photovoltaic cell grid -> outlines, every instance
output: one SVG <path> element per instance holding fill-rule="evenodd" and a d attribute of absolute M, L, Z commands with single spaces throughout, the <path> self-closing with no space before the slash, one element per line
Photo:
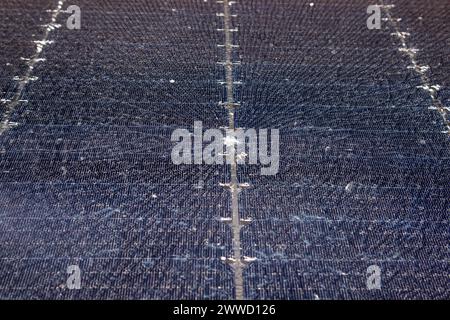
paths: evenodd
<path fill-rule="evenodd" d="M 233 271 L 219 259 L 232 254 L 231 230 L 218 219 L 230 216 L 230 192 L 218 186 L 230 179 L 228 166 L 174 166 L 170 160 L 172 130 L 192 127 L 194 121 L 202 121 L 205 128 L 217 128 L 227 124 L 227 112 L 216 102 L 225 101 L 225 91 L 216 81 L 225 79 L 224 69 L 216 63 L 224 60 L 223 34 L 217 32 L 223 21 L 215 15 L 222 8 L 214 1 L 99 1 L 77 1 L 82 10 L 82 30 L 65 29 L 65 13 L 57 18 L 62 27 L 53 31 L 41 56 L 47 60 L 34 66 L 33 75 L 39 78 L 27 85 L 11 120 L 20 124 L 0 135 L 0 299 L 37 298 L 234 299 Z M 429 93 L 419 88 L 422 79 L 409 67 L 408 57 L 398 51 L 399 43 L 386 21 L 381 30 L 368 30 L 366 25 L 368 1 L 356 0 L 334 3 L 297 1 L 241 0 L 232 6 L 233 22 L 240 30 L 232 39 L 239 45 L 233 58 L 243 63 L 234 69 L 234 78 L 244 83 L 233 92 L 241 103 L 235 127 L 281 129 L 280 172 L 275 176 L 260 176 L 259 166 L 238 166 L 239 182 L 250 182 L 251 187 L 240 194 L 239 213 L 254 220 L 241 231 L 242 254 L 258 258 L 244 270 L 245 299 L 416 298 L 448 298 L 449 229 L 449 143 L 441 115 L 428 107 L 432 104 Z M 419 63 L 430 66 L 430 79 L 441 86 L 438 95 L 444 106 L 449 106 L 448 19 L 450 8 L 444 1 L 396 1 L 391 14 L 402 18 L 401 26 L 412 35 L 406 40 L 417 50 Z M 21 57 L 30 57 L 37 48 L 32 41 L 42 39 L 42 25 L 50 20 L 57 1 L 19 1 L 1 2 L 0 40 L 1 98 L 10 99 L 16 91 L 14 76 L 25 74 L 27 66 Z M 67 265 L 78 264 L 82 272 L 82 290 L 69 290 L 65 287 Z M 382 290 L 369 291 L 366 287 L 366 268 L 375 264 L 382 268 Z"/>
<path fill-rule="evenodd" d="M 255 299 L 275 298 L 314 299 L 349 298 L 448 298 L 448 279 L 449 147 L 441 117 L 436 111 L 427 109 L 431 104 L 430 94 L 418 88 L 421 79 L 408 69 L 409 61 L 400 53 L 389 28 L 374 32 L 365 27 L 367 1 L 354 1 L 336 4 L 315 2 L 313 6 L 295 1 L 243 1 L 239 3 L 241 15 L 240 38 L 243 81 L 242 95 L 243 107 L 238 114 L 240 127 L 275 127 L 281 129 L 280 172 L 276 177 L 261 177 L 256 167 L 240 170 L 243 179 L 251 180 L 252 188 L 243 194 L 242 211 L 256 218 L 243 234 L 243 252 L 259 259 L 246 270 L 246 296 Z M 364 280 L 369 265 L 380 265 L 383 275 L 382 290 L 368 291 Z M 397 16 L 404 16 L 400 4 L 395 11 Z M 425 21 L 433 19 L 424 12 Z"/>
<path fill-rule="evenodd" d="M 209 6 L 192 2 L 157 2 L 137 1 L 125 4 L 121 1 L 78 2 L 82 9 L 83 29 L 76 31 L 60 28 L 51 34 L 52 44 L 44 51 L 45 62 L 37 65 L 33 73 L 39 79 L 28 85 L 22 98 L 29 101 L 15 110 L 12 120 L 21 125 L 2 134 L 1 233 L 1 297 L 6 298 L 147 298 L 160 299 L 189 298 L 232 298 L 231 271 L 219 259 L 229 254 L 230 231 L 217 219 L 229 213 L 228 192 L 218 186 L 227 176 L 227 167 L 174 166 L 170 157 L 172 145 L 170 136 L 174 128 L 191 126 L 194 120 L 201 119 L 205 126 L 216 127 L 225 123 L 225 112 L 217 105 L 222 93 L 215 80 L 222 76 L 216 65 L 217 56 L 216 39 L 210 38 L 217 26 L 217 21 Z M 82 274 L 83 290 L 70 291 L 65 288 L 67 265 L 79 264 Z M 20 17 L 20 11 L 3 10 L 8 14 Z M 35 8 L 39 13 L 46 8 Z"/>

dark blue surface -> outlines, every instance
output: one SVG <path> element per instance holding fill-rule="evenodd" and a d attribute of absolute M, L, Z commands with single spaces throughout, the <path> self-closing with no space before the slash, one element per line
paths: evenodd
<path fill-rule="evenodd" d="M 231 230 L 218 219 L 230 216 L 230 193 L 218 185 L 229 180 L 228 166 L 174 166 L 170 160 L 172 130 L 192 127 L 194 121 L 202 121 L 205 129 L 227 126 L 227 113 L 217 102 L 225 100 L 223 88 L 216 81 L 224 79 L 224 70 L 216 62 L 224 60 L 223 35 L 215 30 L 221 27 L 220 6 L 213 1 L 78 0 L 82 13 L 82 30 L 69 30 L 64 26 L 67 15 L 61 14 L 58 20 L 63 26 L 49 34 L 54 43 L 47 46 L 42 55 L 47 61 L 38 63 L 32 73 L 40 79 L 27 85 L 22 97 L 29 102 L 20 104 L 11 119 L 20 125 L 0 135 L 0 298 L 165 299 L 233 299 L 233 272 L 219 257 L 231 255 Z M 259 258 L 243 272 L 246 299 L 377 299 L 382 298 L 423 299 L 450 298 L 449 276 L 450 144 L 441 115 L 428 108 L 432 103 L 429 93 L 416 87 L 422 83 L 418 75 L 408 68 L 409 59 L 398 51 L 399 44 L 385 24 L 381 30 L 368 30 L 366 25 L 368 1 L 356 0 L 332 3 L 325 1 L 269 0 L 240 0 L 232 7 L 239 32 L 233 40 L 240 45 L 233 60 L 243 61 L 235 70 L 235 80 L 244 82 L 234 92 L 243 105 L 236 114 L 236 127 L 281 129 L 280 170 L 277 176 L 260 176 L 259 166 L 239 166 L 239 180 L 252 185 L 240 194 L 240 213 L 255 220 L 242 230 L 242 253 Z M 431 66 L 430 80 L 442 86 L 438 94 L 443 104 L 449 107 L 449 5 L 443 1 L 401 1 L 392 11 L 412 35 L 408 40 L 419 49 L 418 62 Z M 29 57 L 36 48 L 32 41 L 42 39 L 43 29 L 38 26 L 51 20 L 48 9 L 56 7 L 56 1 L 4 1 L 0 5 L 0 97 L 11 98 L 15 92 L 14 76 L 23 74 L 27 67 L 19 57 Z M 69 290 L 65 287 L 67 265 L 78 264 L 82 272 L 82 290 Z M 382 268 L 382 290 L 369 291 L 366 287 L 366 268 L 375 264 Z"/>

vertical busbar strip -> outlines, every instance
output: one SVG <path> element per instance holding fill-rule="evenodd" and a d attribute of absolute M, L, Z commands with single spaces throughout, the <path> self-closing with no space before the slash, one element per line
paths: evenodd
<path fill-rule="evenodd" d="M 0 135 L 1 135 L 10 128 L 15 126 L 18 124 L 10 121 L 11 116 L 20 103 L 26 101 L 21 100 L 25 88 L 30 81 L 37 80 L 37 77 L 33 77 L 32 74 L 33 70 L 38 62 L 46 60 L 41 58 L 41 54 L 47 45 L 53 42 L 53 41 L 48 40 L 51 32 L 55 29 L 61 27 L 56 22 L 59 15 L 62 11 L 62 6 L 66 0 L 59 0 L 56 9 L 52 11 L 51 19 L 48 24 L 43 26 L 45 29 L 44 35 L 42 39 L 33 41 L 36 45 L 36 50 L 31 58 L 23 58 L 21 59 L 27 61 L 28 67 L 25 74 L 20 77 L 18 76 L 14 79 L 18 81 L 17 89 L 12 99 L 2 99 L 2 102 L 6 103 L 3 114 L 0 118 Z"/>
<path fill-rule="evenodd" d="M 396 6 L 393 4 L 384 4 L 384 1 L 381 1 L 381 7 L 385 12 L 387 17 L 386 19 L 390 24 L 391 27 L 394 33 L 390 34 L 400 40 L 400 48 L 397 49 L 408 56 L 410 64 L 407 68 L 412 70 L 419 75 L 422 84 L 416 87 L 428 92 L 432 101 L 432 105 L 429 109 L 437 110 L 443 119 L 445 129 L 442 133 L 450 134 L 450 121 L 448 118 L 448 114 L 449 108 L 444 106 L 437 93 L 441 87 L 437 84 L 432 84 L 430 78 L 427 74 L 430 68 L 428 65 L 420 65 L 417 60 L 417 55 L 418 49 L 410 47 L 406 39 L 410 36 L 410 33 L 401 31 L 399 23 L 402 19 L 394 17 L 390 10 Z"/>
<path fill-rule="evenodd" d="M 234 140 L 233 145 L 232 157 L 230 157 L 231 179 L 229 186 L 231 194 L 231 199 L 232 215 L 231 219 L 232 235 L 232 244 L 233 258 L 227 259 L 233 270 L 234 274 L 235 300 L 242 300 L 244 297 L 243 272 L 243 267 L 241 251 L 240 233 L 241 227 L 239 209 L 239 195 L 240 189 L 237 174 L 237 162 L 235 149 L 236 145 Z M 233 60 L 233 40 L 231 34 L 237 30 L 232 28 L 230 6 L 233 2 L 227 0 L 217 2 L 223 5 L 223 29 L 218 29 L 224 32 L 225 42 L 223 46 L 225 49 L 225 62 L 223 63 L 225 70 L 226 101 L 222 104 L 227 108 L 229 125 L 228 131 L 234 132 L 235 128 L 235 109 L 236 105 L 234 97 Z"/>

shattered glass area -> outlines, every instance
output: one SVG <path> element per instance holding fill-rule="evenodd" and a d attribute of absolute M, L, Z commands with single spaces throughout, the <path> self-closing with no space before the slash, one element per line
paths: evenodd
<path fill-rule="evenodd" d="M 217 63 L 224 60 L 222 24 L 221 5 L 211 0 L 77 0 L 82 13 L 81 30 L 66 29 L 67 13 L 61 12 L 37 61 L 31 71 L 32 79 L 21 90 L 17 79 L 25 75 L 53 16 L 58 0 L 3 0 L 0 4 L 0 120 L 19 91 L 20 97 L 8 118 L 10 124 L 0 135 L 0 299 L 235 299 L 234 270 L 220 258 L 232 256 L 232 231 L 220 218 L 231 217 L 231 193 L 219 185 L 231 179 L 228 165 L 173 165 L 171 133 L 178 128 L 192 128 L 194 121 L 202 121 L 205 128 L 218 128 L 228 125 L 227 111 L 219 102 L 226 101 L 226 90 L 217 82 L 225 79 L 224 67 Z M 381 30 L 369 30 L 366 25 L 368 1 L 237 0 L 232 6 L 233 22 L 240 32 L 233 33 L 234 61 L 241 61 L 233 70 L 234 80 L 241 82 L 232 92 L 241 104 L 236 113 L 236 128 L 275 128 L 280 130 L 280 170 L 276 176 L 262 176 L 258 165 L 238 165 L 238 180 L 251 186 L 238 194 L 241 217 L 253 221 L 241 229 L 241 254 L 257 259 L 243 269 L 245 299 L 450 299 L 449 275 L 450 147 L 448 124 L 435 105 L 437 100 L 444 109 L 450 107 L 450 6 L 447 1 L 392 0 L 395 7 L 388 9 L 393 19 L 401 18 L 397 25 L 383 19 Z M 414 59 L 424 68 L 429 84 L 411 66 L 411 56 L 400 50 L 402 44 L 393 25 L 410 34 L 405 40 L 410 49 L 417 49 Z M 372 265 L 381 267 L 382 289 L 368 291 L 366 269 Z M 67 266 L 78 265 L 83 277 L 80 291 L 67 288 Z M 423 87 L 440 86 L 433 96 Z"/>

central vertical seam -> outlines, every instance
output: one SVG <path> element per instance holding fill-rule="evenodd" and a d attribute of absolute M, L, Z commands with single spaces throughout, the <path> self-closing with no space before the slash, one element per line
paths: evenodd
<path fill-rule="evenodd" d="M 240 235 L 241 225 L 239 210 L 239 197 L 240 187 L 237 174 L 236 141 L 233 141 L 232 149 L 230 158 L 231 178 L 231 182 L 227 185 L 231 193 L 231 201 L 232 215 L 231 219 L 232 237 L 232 244 L 233 258 L 225 258 L 225 261 L 232 267 L 234 274 L 234 278 L 235 296 L 236 300 L 242 300 L 244 297 L 243 272 L 243 264 L 242 260 Z M 232 28 L 230 9 L 230 4 L 234 3 L 227 0 L 217 2 L 223 4 L 223 14 L 217 14 L 224 19 L 223 24 L 224 28 L 218 30 L 224 32 L 225 38 L 225 61 L 223 64 L 225 69 L 226 101 L 222 104 L 227 108 L 229 125 L 228 131 L 234 132 L 235 128 L 235 108 L 239 105 L 234 102 L 233 55 L 233 49 L 234 47 L 231 33 L 238 30 Z"/>

